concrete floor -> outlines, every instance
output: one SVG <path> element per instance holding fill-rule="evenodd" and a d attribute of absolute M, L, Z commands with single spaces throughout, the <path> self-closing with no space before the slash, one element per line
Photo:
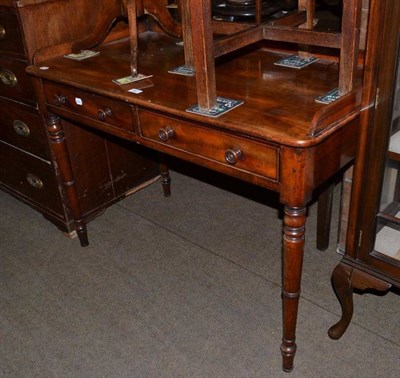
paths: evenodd
<path fill-rule="evenodd" d="M 77 239 L 69 240 L 39 214 L 8 195 L 0 191 L 0 377 L 324 377 L 400 377 L 400 303 L 398 295 L 391 292 L 382 296 L 368 294 L 356 295 L 353 321 L 342 339 L 333 342 L 327 335 L 328 328 L 339 319 L 340 308 L 330 283 L 331 271 L 341 258 L 336 252 L 339 193 L 336 189 L 331 244 L 325 253 L 315 250 L 316 205 L 311 206 L 308 221 L 301 304 L 299 313 L 295 370 L 289 374 L 282 372 L 279 347 L 281 336 L 281 224 L 280 211 L 274 194 L 218 176 L 219 186 L 173 171 L 172 197 L 164 199 L 158 182 L 111 207 L 88 226 L 90 245 L 83 250 Z M 215 184 L 216 177 L 208 179 Z"/>

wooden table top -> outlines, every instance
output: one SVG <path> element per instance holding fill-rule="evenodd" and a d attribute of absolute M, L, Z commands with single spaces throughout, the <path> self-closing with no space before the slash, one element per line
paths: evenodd
<path fill-rule="evenodd" d="M 331 61 L 321 60 L 300 70 L 278 66 L 273 63 L 290 54 L 253 47 L 217 60 L 216 67 L 217 95 L 231 99 L 243 100 L 244 104 L 217 118 L 206 117 L 186 112 L 187 108 L 197 103 L 194 78 L 168 73 L 169 69 L 184 64 L 183 47 L 176 44 L 177 40 L 156 32 L 146 32 L 141 35 L 140 46 L 139 72 L 154 76 L 146 81 L 122 86 L 115 84 L 112 80 L 130 75 L 130 53 L 128 40 L 123 40 L 99 47 L 100 55 L 81 61 L 76 61 L 61 57 L 57 57 L 28 68 L 28 73 L 45 79 L 107 96 L 151 109 L 186 118 L 250 137 L 291 146 L 305 147 L 318 143 L 360 111 L 353 94 L 328 105 L 316 103 L 315 98 L 328 92 L 337 86 L 338 64 Z M 142 88 L 143 92 L 136 95 L 127 91 L 132 88 Z M 324 130 L 313 137 L 312 132 L 315 128 Z"/>

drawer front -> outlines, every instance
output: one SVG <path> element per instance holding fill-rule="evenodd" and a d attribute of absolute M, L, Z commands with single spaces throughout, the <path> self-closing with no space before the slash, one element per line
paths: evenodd
<path fill-rule="evenodd" d="M 4 56 L 0 58 L 0 96 L 3 97 L 12 99 L 29 104 L 34 105 L 35 101 L 34 91 L 31 78 L 25 73 L 25 69 L 28 63 L 20 60 L 8 58 Z"/>
<path fill-rule="evenodd" d="M 0 140 L 4 141 L 28 152 L 44 159 L 48 159 L 47 137 L 46 136 L 45 129 L 35 109 L 30 109 L 27 107 L 13 102 L 12 105 L 8 102 L 0 99 Z"/>
<path fill-rule="evenodd" d="M 262 176 L 274 181 L 278 181 L 279 149 L 275 146 L 248 140 L 240 137 L 213 130 L 197 125 L 192 124 L 188 122 L 154 114 L 140 109 L 139 114 L 141 136 L 152 141 L 166 145 L 172 148 L 205 158 L 206 159 L 229 166 L 242 171 Z"/>
<path fill-rule="evenodd" d="M 132 106 L 126 103 L 72 88 L 65 87 L 50 83 L 44 83 L 44 90 L 47 103 L 72 113 L 78 116 L 83 116 L 90 119 L 104 123 L 106 125 L 122 129 L 133 132 L 135 131 Z"/>
<path fill-rule="evenodd" d="M 63 214 L 63 211 L 58 186 L 53 168 L 50 164 L 40 159 L 35 158 L 19 150 L 0 142 L 0 182 L 12 189 L 15 192 L 29 199 L 30 201 L 59 214 Z"/>
<path fill-rule="evenodd" d="M 24 57 L 24 50 L 17 14 L 12 12 L 4 11 L 0 11 L 0 50 L 3 54 L 7 54 L 19 56 Z"/>

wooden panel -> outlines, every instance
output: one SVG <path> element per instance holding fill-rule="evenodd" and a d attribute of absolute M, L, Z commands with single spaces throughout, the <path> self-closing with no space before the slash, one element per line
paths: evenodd
<path fill-rule="evenodd" d="M 153 181 L 159 176 L 160 170 L 159 165 L 156 159 L 157 154 L 149 150 L 130 142 L 122 140 L 118 138 L 109 138 L 107 140 L 107 150 L 109 157 L 110 172 L 113 182 L 114 192 L 116 197 L 124 195 L 128 192 L 133 191 L 144 186 L 148 183 Z M 161 186 L 160 187 L 160 195 L 162 195 Z"/>
<path fill-rule="evenodd" d="M 96 23 L 101 19 L 106 17 L 111 20 L 121 13 L 121 0 L 96 0 L 95 2 L 86 0 L 58 0 L 44 1 L 40 1 L 19 1 L 19 9 L 22 31 L 26 43 L 27 57 L 31 62 L 36 51 L 41 48 L 85 37 L 96 28 Z"/>
<path fill-rule="evenodd" d="M 18 17 L 14 12 L 10 12 L 0 9 L 0 51 L 9 54 L 24 57 L 24 49 L 19 28 Z"/>
<path fill-rule="evenodd" d="M 315 150 L 312 163 L 309 161 L 308 163 L 313 171 L 313 185 L 316 187 L 320 185 L 331 177 L 336 172 L 351 162 L 354 158 L 356 154 L 357 144 L 357 139 L 360 122 L 359 121 L 359 116 L 349 122 L 343 127 L 334 133 L 327 139 L 323 141 L 315 147 Z"/>
<path fill-rule="evenodd" d="M 187 152 L 225 165 L 232 166 L 228 164 L 225 158 L 225 153 L 229 150 L 240 150 L 243 156 L 233 165 L 235 169 L 253 173 L 273 180 L 278 182 L 279 149 L 275 146 L 251 141 L 242 138 L 206 128 L 180 120 L 168 117 L 164 117 L 145 111 L 139 111 L 140 127 L 141 134 L 144 138 L 148 138 L 156 142 L 165 144 L 172 148 Z M 165 143 L 159 139 L 159 130 L 169 128 L 171 128 L 175 135 Z"/>
<path fill-rule="evenodd" d="M 36 110 L 21 104 L 14 103 L 10 104 L 7 100 L 0 99 L 0 139 L 19 148 L 49 161 L 49 157 L 47 143 L 47 137 L 43 126 Z"/>
<path fill-rule="evenodd" d="M 158 164 L 151 157 L 149 151 L 141 151 L 140 147 L 132 143 L 108 136 L 102 133 L 74 125 L 63 120 L 63 127 L 67 142 L 70 158 L 80 200 L 82 211 L 85 216 L 93 211 L 113 202 L 130 191 L 134 191 L 136 187 L 141 187 L 158 176 L 159 172 Z"/>
<path fill-rule="evenodd" d="M 68 146 L 71 164 L 76 181 L 77 188 L 83 214 L 100 207 L 105 203 L 113 201 L 114 195 L 111 176 L 109 171 L 108 158 L 105 141 L 101 136 L 79 127 L 74 126 L 67 122 L 63 121 L 63 126 Z"/>

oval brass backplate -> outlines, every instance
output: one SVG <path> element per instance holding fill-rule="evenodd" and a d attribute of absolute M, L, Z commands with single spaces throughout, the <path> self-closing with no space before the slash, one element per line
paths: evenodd
<path fill-rule="evenodd" d="M 9 70 L 4 68 L 0 68 L 0 78 L 3 84 L 12 87 L 16 85 L 18 81 L 16 76 L 13 72 Z"/>
<path fill-rule="evenodd" d="M 4 27 L 0 24 L 0 40 L 5 39 L 6 35 L 6 31 Z"/>
<path fill-rule="evenodd" d="M 24 137 L 29 137 L 30 133 L 30 130 L 28 126 L 23 122 L 19 120 L 14 120 L 13 122 L 13 126 L 14 130 L 16 133 L 17 134 Z"/>
<path fill-rule="evenodd" d="M 33 187 L 37 189 L 43 189 L 44 185 L 41 179 L 39 178 L 35 175 L 29 173 L 26 177 L 29 184 Z"/>

